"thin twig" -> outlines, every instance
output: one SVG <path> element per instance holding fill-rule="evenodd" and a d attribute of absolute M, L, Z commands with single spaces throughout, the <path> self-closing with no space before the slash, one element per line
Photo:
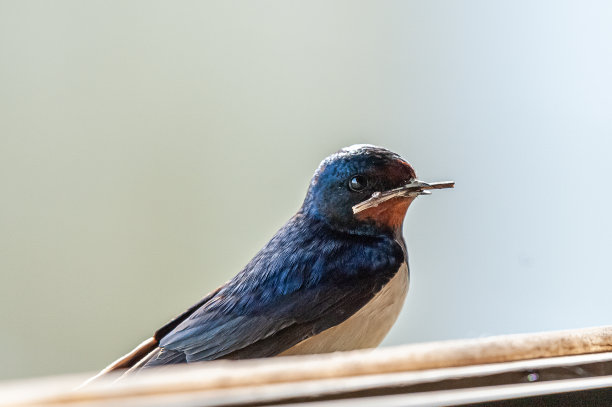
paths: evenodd
<path fill-rule="evenodd" d="M 437 189 L 454 188 L 454 181 L 450 181 L 431 183 L 427 183 L 416 181 L 405 186 L 382 192 L 374 192 L 371 197 L 367 200 L 353 206 L 353 213 L 355 214 L 379 205 L 384 202 L 396 197 L 405 196 L 417 196 L 422 194 L 426 194 L 427 190 Z"/>

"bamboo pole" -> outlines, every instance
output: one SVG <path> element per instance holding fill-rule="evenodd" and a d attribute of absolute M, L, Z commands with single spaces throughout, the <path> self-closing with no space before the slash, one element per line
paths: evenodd
<path fill-rule="evenodd" d="M 531 334 L 522 334 L 463 340 L 445 341 L 321 355 L 294 356 L 255 360 L 206 362 L 189 365 L 181 365 L 149 370 L 130 378 L 114 382 L 112 376 L 75 391 L 67 391 L 59 387 L 48 386 L 46 392 L 35 392 L 36 385 L 30 387 L 30 391 L 21 398 L 13 396 L 13 405 L 47 405 L 90 402 L 105 400 L 109 401 L 132 397 L 175 394 L 302 382 L 312 380 L 333 379 L 464 366 L 479 365 L 505 362 L 612 351 L 612 326 Z M 0 388 L 0 401 L 4 398 Z"/>
<path fill-rule="evenodd" d="M 490 403 L 494 401 L 502 401 L 520 398 L 542 396 L 561 393 L 580 392 L 587 390 L 594 390 L 612 387 L 612 376 L 591 378 L 562 380 L 553 382 L 531 383 L 524 383 L 512 385 L 478 388 L 447 390 L 419 393 L 372 397 L 360 399 L 347 399 L 309 403 L 307 407 L 433 407 L 457 405 L 472 405 L 478 403 Z M 550 402 L 523 401 L 523 403 L 510 405 L 554 405 Z M 585 405 L 584 400 L 576 399 L 568 402 L 566 397 L 563 405 Z M 295 407 L 295 404 L 277 404 L 276 407 Z M 599 398 L 598 402 L 605 402 Z"/>

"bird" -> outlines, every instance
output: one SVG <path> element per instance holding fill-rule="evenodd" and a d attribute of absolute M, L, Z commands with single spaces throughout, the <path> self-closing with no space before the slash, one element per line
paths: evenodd
<path fill-rule="evenodd" d="M 324 159 L 317 168 L 308 187 L 302 206 L 236 276 L 159 329 L 131 352 L 115 361 L 99 373 L 94 379 L 118 370 L 129 374 L 160 366 L 223 359 L 246 359 L 334 352 L 376 347 L 381 343 L 395 322 L 403 306 L 409 284 L 408 254 L 402 230 L 406 212 L 413 201 L 430 190 L 452 187 L 454 183 L 429 184 L 418 180 L 412 166 L 399 155 L 385 148 L 367 144 L 358 144 L 341 149 Z"/>

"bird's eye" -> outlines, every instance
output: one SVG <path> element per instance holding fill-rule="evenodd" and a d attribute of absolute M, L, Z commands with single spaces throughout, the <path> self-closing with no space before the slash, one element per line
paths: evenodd
<path fill-rule="evenodd" d="M 363 176 L 359 175 L 357 175 L 352 177 L 349 181 L 349 188 L 354 191 L 360 191 L 364 190 L 367 186 L 367 178 Z"/>

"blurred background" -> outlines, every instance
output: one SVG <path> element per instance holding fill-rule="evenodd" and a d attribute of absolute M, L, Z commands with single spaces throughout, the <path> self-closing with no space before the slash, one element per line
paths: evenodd
<path fill-rule="evenodd" d="M 160 326 L 238 272 L 300 205 L 313 171 L 324 157 L 348 144 L 371 143 L 393 149 L 412 163 L 423 180 L 456 180 L 456 189 L 421 198 L 409 210 L 404 229 L 410 255 L 412 282 L 404 311 L 383 346 L 418 342 L 610 324 L 612 220 L 608 182 L 612 168 L 612 4 L 608 1 L 153 1 L 14 1 L 0 1 L 0 317 L 1 379 L 97 370 L 131 349 Z"/>

